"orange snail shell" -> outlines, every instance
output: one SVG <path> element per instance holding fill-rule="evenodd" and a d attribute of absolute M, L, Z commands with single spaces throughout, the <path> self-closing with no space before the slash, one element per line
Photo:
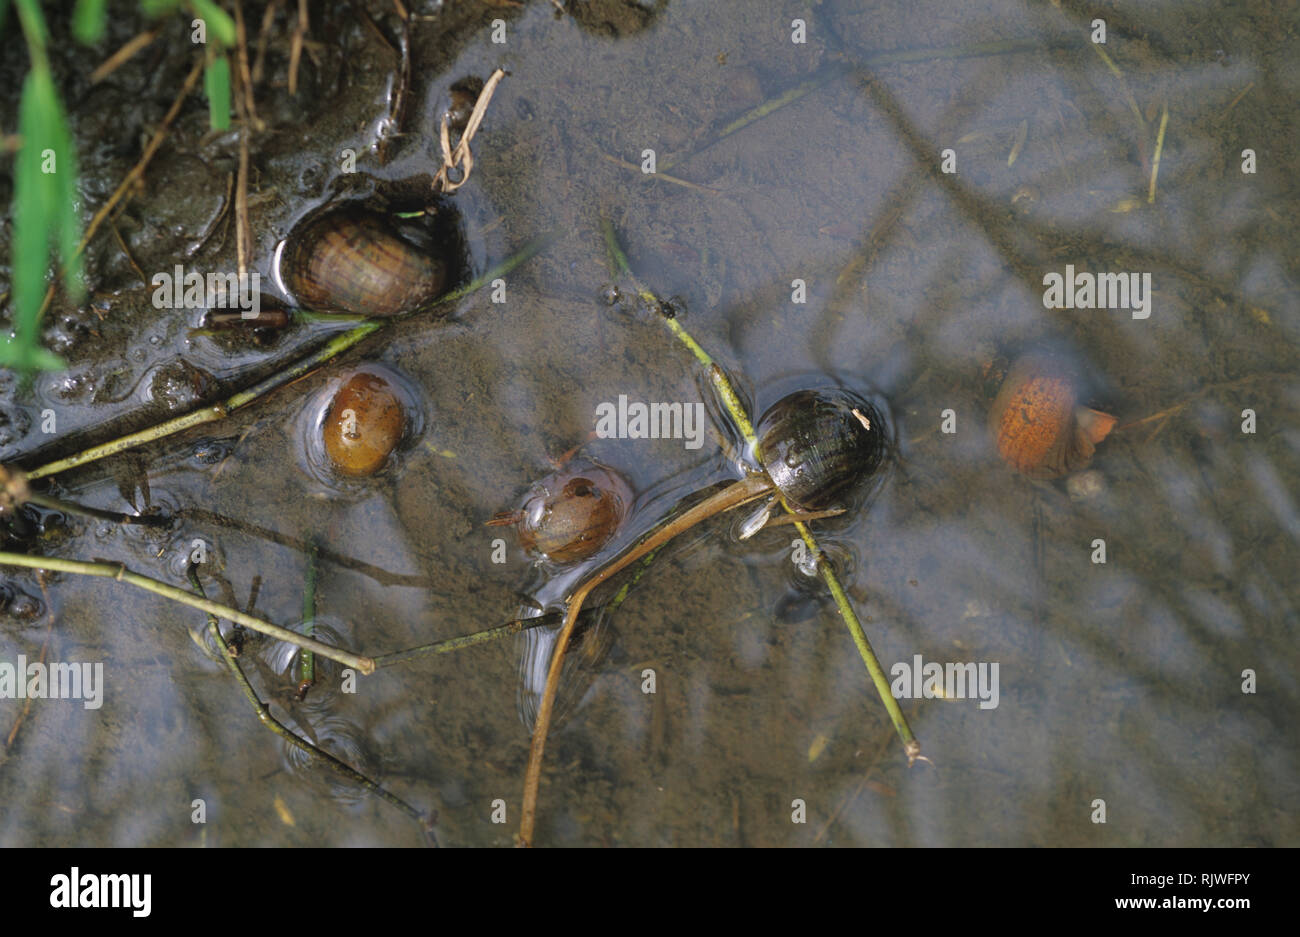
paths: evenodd
<path fill-rule="evenodd" d="M 389 382 L 377 374 L 360 370 L 343 383 L 332 399 L 323 427 L 324 446 L 331 465 L 342 475 L 356 477 L 372 475 L 385 465 L 405 433 L 406 419 L 402 403 Z"/>
<path fill-rule="evenodd" d="M 990 410 L 989 425 L 999 454 L 1004 461 L 1027 476 L 1040 479 L 1056 478 L 1082 468 L 1089 462 L 1097 445 L 1111 432 L 1117 422 L 1114 416 L 1077 404 L 1078 381 L 1061 362 L 1046 355 L 1030 353 L 1018 359 L 1010 370 Z"/>

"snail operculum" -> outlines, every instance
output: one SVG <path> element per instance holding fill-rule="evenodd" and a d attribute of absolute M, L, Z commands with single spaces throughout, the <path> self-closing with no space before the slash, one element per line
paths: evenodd
<path fill-rule="evenodd" d="M 757 457 L 791 508 L 802 513 L 814 513 L 847 505 L 866 489 L 876 477 L 890 450 L 885 420 L 876 406 L 847 391 L 837 389 L 820 391 L 808 390 L 795 392 L 778 401 L 760 418 Z"/>
<path fill-rule="evenodd" d="M 448 263 L 430 244 L 421 245 L 403 234 L 389 217 L 378 212 L 350 207 L 322 213 L 298 226 L 288 237 L 281 259 L 281 278 L 298 303 L 311 310 L 386 316 L 412 310 L 440 296 L 448 282 Z"/>
<path fill-rule="evenodd" d="M 768 524 L 776 507 L 777 499 L 773 497 L 768 499 L 747 517 L 737 528 L 736 534 L 737 540 L 744 541 L 750 539 Z"/>

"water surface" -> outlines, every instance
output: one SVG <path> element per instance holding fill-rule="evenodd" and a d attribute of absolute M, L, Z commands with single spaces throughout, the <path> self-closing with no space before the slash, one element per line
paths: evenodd
<path fill-rule="evenodd" d="M 472 179 L 454 198 L 477 274 L 542 232 L 559 239 L 508 278 L 504 305 L 479 292 L 458 303 L 450 320 L 415 318 L 221 424 L 59 476 L 59 495 L 114 511 L 179 511 L 174 527 L 157 532 L 68 517 L 40 547 L 60 556 L 111 560 L 177 584 L 196 537 L 213 549 L 207 582 L 223 600 L 284 624 L 301 620 L 305 540 L 325 544 L 317 609 L 346 645 L 375 654 L 489 627 L 513 616 L 538 579 L 519 550 L 494 564 L 489 516 L 509 508 L 571 447 L 627 474 L 650 524 L 671 500 L 737 476 L 729 453 L 670 440 L 588 440 L 601 401 L 702 401 L 700 368 L 652 315 L 606 306 L 601 218 L 613 221 L 643 282 L 679 302 L 687 328 L 736 378 L 756 414 L 792 387 L 824 378 L 878 390 L 889 402 L 900 441 L 899 464 L 867 511 L 816 529 L 838 555 L 869 636 L 885 668 L 906 660 L 998 663 L 999 701 L 907 699 L 902 706 L 933 765 L 910 768 L 847 632 L 827 601 L 796 574 L 786 526 L 739 545 L 722 519 L 654 566 L 613 618 L 614 642 L 586 695 L 548 744 L 539 845 L 1295 845 L 1297 668 L 1297 217 L 1295 12 L 1289 5 L 1122 7 L 1110 21 L 1106 49 L 1123 80 L 1088 46 L 1088 17 L 1050 4 L 673 3 L 612 3 L 580 22 L 539 1 L 516 10 L 450 3 L 419 6 L 408 122 L 382 167 L 370 149 L 395 65 L 376 33 L 343 9 L 312 20 L 319 53 L 305 64 L 299 101 L 285 93 L 286 49 L 273 43 L 258 107 L 271 129 L 255 138 L 254 264 L 270 281 L 275 246 L 301 217 L 333 196 L 419 200 L 439 163 L 432 122 L 453 82 L 507 67 L 476 144 Z M 0 624 L 0 657 L 105 662 L 105 706 L 37 701 L 0 764 L 0 844 L 418 844 L 418 829 L 397 811 L 291 763 L 228 678 L 190 639 L 201 614 L 104 580 L 53 576 L 45 597 L 34 574 L 5 572 L 16 599 Z M 320 691 L 295 704 L 272 641 L 250 644 L 251 675 L 290 725 L 327 740 L 420 809 L 436 809 L 444 845 L 508 845 L 516 828 L 529 738 L 517 712 L 518 649 L 509 641 L 380 672 L 352 694 Z M 15 430 L 0 453 L 31 468 L 55 450 L 192 407 L 217 385 L 230 391 L 320 340 L 322 328 L 297 327 L 265 346 L 189 335 L 201 313 L 156 311 L 111 234 L 100 234 L 88 255 L 93 302 L 51 311 L 49 335 L 72 364 L 24 397 L 8 382 L 3 405 Z M 1045 342 L 1068 350 L 1092 376 L 1090 403 L 1130 423 L 1184 403 L 1169 419 L 1123 428 L 1100 446 L 1087 491 L 1019 478 L 993 454 L 984 423 L 993 360 Z M 234 238 L 220 221 L 237 142 L 205 138 L 206 108 L 192 100 L 118 225 L 141 269 L 234 269 Z M 357 362 L 381 362 L 418 388 L 423 425 L 388 473 L 343 491 L 322 481 L 303 455 L 314 402 Z M 137 158 L 139 134 L 161 116 L 188 68 L 175 39 L 92 89 L 70 51 L 60 52 L 90 214 Z M 1065 268 L 1152 274 L 1151 312 L 1044 309 L 1042 277 Z M 796 88 L 798 99 L 723 137 L 728 123 Z M 1151 158 L 1165 107 L 1168 112 L 1154 201 L 1148 202 Z M 59 441 L 38 434 L 43 408 L 58 414 Z M 338 171 L 344 147 L 362 153 L 354 176 Z M 0 720 L 6 735 L 22 704 L 4 700 Z M 807 43 L 791 42 L 792 19 L 807 19 Z M 190 822 L 196 797 L 208 803 L 208 824 Z M 658 175 L 640 172 L 645 149 L 656 151 Z M 490 41 L 495 17 L 506 19 L 506 44 Z M 1258 172 L 1242 174 L 1242 149 L 1256 152 Z M 940 172 L 943 149 L 955 150 L 956 173 Z M 806 803 L 807 823 L 791 823 L 793 800 Z M 658 693 L 642 693 L 644 670 L 655 670 Z M 0 108 L 12 127 L 16 92 Z"/>

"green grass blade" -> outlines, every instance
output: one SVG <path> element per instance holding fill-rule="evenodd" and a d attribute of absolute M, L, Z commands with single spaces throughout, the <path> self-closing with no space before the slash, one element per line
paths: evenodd
<path fill-rule="evenodd" d="M 75 147 L 61 103 L 51 81 L 46 87 L 42 104 L 46 117 L 50 148 L 54 153 L 56 172 L 51 174 L 55 196 L 53 221 L 59 250 L 59 260 L 63 264 L 65 288 L 72 302 L 80 304 L 85 294 L 80 247 L 82 224 L 79 208 L 80 202 L 78 166 Z"/>
<path fill-rule="evenodd" d="M 140 8 L 147 16 L 158 17 L 176 10 L 181 4 L 181 0 L 140 0 Z"/>
<path fill-rule="evenodd" d="M 106 28 L 106 0 L 77 0 L 73 15 L 72 27 L 75 38 L 81 43 L 93 43 L 99 41 L 104 35 Z"/>
<path fill-rule="evenodd" d="M 226 130 L 230 123 L 231 97 L 230 75 L 228 57 L 219 55 L 207 63 L 205 70 L 205 90 L 209 103 L 210 125 L 213 130 Z"/>
<path fill-rule="evenodd" d="M 29 53 L 32 57 L 32 69 L 47 65 L 45 50 L 48 43 L 48 34 L 38 0 L 17 0 L 16 9 L 28 47 Z"/>
<path fill-rule="evenodd" d="M 51 76 L 46 68 L 36 68 L 25 77 L 20 103 L 19 130 L 23 143 L 15 159 L 13 208 L 12 283 L 15 337 L 0 347 L 0 363 L 24 372 L 63 367 L 57 357 L 39 347 L 39 321 L 50 258 L 50 241 L 64 225 L 62 198 L 66 182 L 61 176 L 76 173 L 67 156 L 67 134 Z"/>
<path fill-rule="evenodd" d="M 226 47 L 233 47 L 236 43 L 236 27 L 233 19 L 211 0 L 191 0 L 190 6 L 198 16 L 204 20 L 212 38 Z"/>

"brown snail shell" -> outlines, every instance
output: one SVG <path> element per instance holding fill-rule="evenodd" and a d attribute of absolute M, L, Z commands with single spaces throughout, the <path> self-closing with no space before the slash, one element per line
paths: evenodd
<path fill-rule="evenodd" d="M 807 513 L 845 505 L 868 487 L 885 461 L 890 447 L 885 419 L 873 405 L 846 390 L 800 390 L 781 399 L 764 413 L 758 424 L 758 457 L 771 479 L 793 509 Z"/>
<path fill-rule="evenodd" d="M 346 380 L 333 397 L 325 418 L 323 429 L 325 451 L 333 468 L 343 475 L 357 477 L 372 475 L 385 465 L 390 455 L 405 435 L 406 417 L 402 403 L 394 387 L 383 376 L 367 371 L 359 371 Z"/>
<path fill-rule="evenodd" d="M 450 130 L 458 134 L 464 132 L 483 86 L 482 82 L 475 79 L 468 79 L 453 86 L 449 91 L 447 107 L 444 111 Z"/>
<path fill-rule="evenodd" d="M 990 410 L 989 425 L 1000 457 L 1018 471 L 1032 478 L 1047 479 L 1059 477 L 1084 467 L 1090 460 L 1097 444 L 1107 436 L 1116 424 L 1116 417 L 1078 404 L 1079 382 L 1069 366 L 1048 355 L 1032 353 L 1020 358 L 1012 365 Z"/>
<path fill-rule="evenodd" d="M 621 525 L 632 503 L 632 494 L 629 486 L 616 472 L 594 463 L 578 461 L 569 464 L 535 484 L 518 513 L 507 517 L 515 521 L 521 545 L 528 553 L 562 564 L 578 562 L 593 556 L 610 541 Z"/>
<path fill-rule="evenodd" d="M 403 237 L 389 217 L 374 211 L 347 208 L 325 213 L 301 225 L 288 238 L 281 261 L 282 279 L 301 306 L 313 310 L 387 316 L 414 309 L 440 296 L 448 280 L 447 262 Z"/>

